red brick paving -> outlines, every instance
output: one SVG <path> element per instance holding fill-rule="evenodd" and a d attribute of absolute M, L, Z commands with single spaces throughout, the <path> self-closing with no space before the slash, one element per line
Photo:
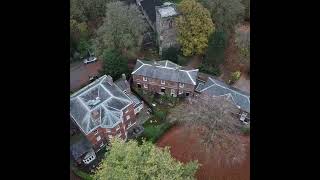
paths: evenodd
<path fill-rule="evenodd" d="M 89 83 L 89 76 L 99 75 L 98 74 L 99 71 L 102 67 L 102 62 L 101 60 L 97 60 L 96 62 L 88 64 L 83 64 L 85 63 L 80 62 L 76 64 L 73 64 L 73 67 L 70 67 L 70 88 L 72 91 L 77 90 L 83 86 Z"/>
<path fill-rule="evenodd" d="M 173 157 L 182 162 L 187 162 L 198 159 L 198 162 L 203 165 L 198 169 L 196 175 L 197 179 L 202 180 L 226 180 L 224 179 L 233 180 L 250 180 L 250 149 L 247 145 L 247 151 L 245 160 L 239 164 L 232 167 L 223 163 L 219 163 L 219 161 L 215 160 L 214 155 L 201 149 L 199 145 L 199 135 L 194 133 L 186 133 L 186 128 L 182 126 L 177 126 L 170 129 L 156 144 L 160 147 L 171 146 L 170 150 Z M 250 145 L 250 138 L 248 136 L 240 138 L 244 144 Z M 223 157 L 222 153 L 219 157 Z"/>

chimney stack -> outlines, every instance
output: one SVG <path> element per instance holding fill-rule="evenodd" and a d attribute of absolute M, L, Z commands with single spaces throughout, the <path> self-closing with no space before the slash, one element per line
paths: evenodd
<path fill-rule="evenodd" d="M 113 84 L 113 78 L 109 75 L 107 75 L 106 80 L 107 78 L 107 82 L 111 85 Z"/>

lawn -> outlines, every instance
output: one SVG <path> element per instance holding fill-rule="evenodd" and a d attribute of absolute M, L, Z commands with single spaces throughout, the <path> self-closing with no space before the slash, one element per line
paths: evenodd
<path fill-rule="evenodd" d="M 154 119 L 155 118 L 150 118 L 144 125 L 143 123 L 144 128 L 144 132 L 141 138 L 145 138 L 148 141 L 152 141 L 150 142 L 154 143 L 169 129 L 173 126 L 173 124 L 166 121 L 160 122 Z"/>

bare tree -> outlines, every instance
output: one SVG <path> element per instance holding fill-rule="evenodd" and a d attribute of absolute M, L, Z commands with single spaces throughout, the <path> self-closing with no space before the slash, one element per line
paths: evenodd
<path fill-rule="evenodd" d="M 198 133 L 201 139 L 199 139 L 201 144 L 204 146 L 207 151 L 212 151 L 216 154 L 221 154 L 221 152 L 226 156 L 220 159 L 227 160 L 227 163 L 235 163 L 240 162 L 244 159 L 245 155 L 245 148 L 241 141 L 240 142 L 239 134 L 241 134 L 241 123 L 236 118 L 233 113 L 236 113 L 238 110 L 235 105 L 231 103 L 231 99 L 224 96 L 212 98 L 205 98 L 202 96 L 199 97 L 188 99 L 188 103 L 182 103 L 175 108 L 168 116 L 168 119 L 182 123 L 187 125 L 186 132 L 186 136 L 190 133 Z"/>

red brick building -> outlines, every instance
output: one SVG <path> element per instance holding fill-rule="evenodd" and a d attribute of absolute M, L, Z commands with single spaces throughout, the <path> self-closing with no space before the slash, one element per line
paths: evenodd
<path fill-rule="evenodd" d="M 196 81 L 198 73 L 198 69 L 189 69 L 178 65 L 172 62 L 167 60 L 161 61 L 146 61 L 138 59 L 135 67 L 132 73 L 133 83 L 135 87 L 145 90 L 161 94 L 168 94 L 175 97 L 184 95 L 186 96 L 193 95 L 196 85 Z"/>
<path fill-rule="evenodd" d="M 136 114 L 143 108 L 143 103 L 140 101 L 129 92 L 123 90 L 113 81 L 111 76 L 104 75 L 92 83 L 72 95 L 70 99 L 70 115 L 72 120 L 78 125 L 80 130 L 84 133 L 86 137 L 93 146 L 94 150 L 97 151 L 107 144 L 110 139 L 116 136 L 125 139 L 127 138 L 127 131 L 136 124 Z M 117 82 L 126 82 L 126 79 Z"/>

